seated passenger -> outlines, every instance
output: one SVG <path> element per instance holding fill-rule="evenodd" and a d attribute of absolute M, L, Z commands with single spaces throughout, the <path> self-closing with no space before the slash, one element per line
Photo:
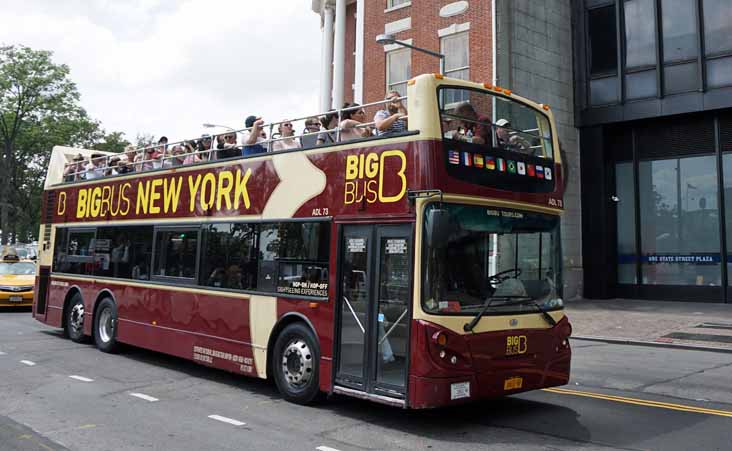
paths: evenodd
<path fill-rule="evenodd" d="M 505 119 L 499 119 L 496 123 L 496 136 L 497 146 L 504 149 L 523 153 L 528 153 L 531 151 L 531 147 L 528 141 L 524 138 L 517 134 L 511 134 L 510 128 L 512 123 Z"/>
<path fill-rule="evenodd" d="M 134 172 L 134 167 L 130 163 L 128 159 L 127 154 L 123 154 L 120 158 L 120 161 L 118 162 L 116 170 L 118 174 L 122 175 L 123 174 L 128 174 Z"/>
<path fill-rule="evenodd" d="M 342 117 L 343 119 L 340 124 L 341 129 L 340 134 L 340 140 L 344 141 L 362 138 L 371 136 L 371 131 L 369 127 L 360 127 L 365 121 L 365 111 L 359 107 L 358 103 L 346 103 L 343 107 Z"/>
<path fill-rule="evenodd" d="M 264 123 L 261 117 L 252 116 L 246 117 L 245 124 L 247 129 L 243 133 L 243 144 L 242 155 L 247 156 L 266 152 L 267 150 L 263 144 L 266 140 L 266 134 L 262 127 Z"/>
<path fill-rule="evenodd" d="M 278 130 L 281 138 L 273 142 L 272 150 L 276 151 L 301 148 L 300 144 L 294 137 L 293 125 L 290 121 L 286 121 L 278 125 Z"/>
<path fill-rule="evenodd" d="M 107 168 L 106 159 L 104 155 L 99 153 L 92 153 L 91 155 L 90 162 L 86 166 L 86 179 L 88 180 L 105 177 L 106 172 Z"/>
<path fill-rule="evenodd" d="M 199 140 L 199 142 L 193 141 L 189 141 L 185 143 L 184 150 L 184 159 L 183 164 L 186 165 L 196 163 L 206 160 L 209 155 L 200 153 L 199 150 L 202 140 Z"/>
<path fill-rule="evenodd" d="M 170 155 L 163 161 L 162 168 L 168 168 L 175 167 L 183 165 L 185 161 L 185 152 L 182 146 L 176 145 L 171 148 Z"/>
<path fill-rule="evenodd" d="M 118 165 L 120 162 L 120 157 L 116 156 L 114 156 L 109 158 L 108 165 L 106 170 L 105 173 L 106 176 L 114 176 L 119 175 L 118 169 Z"/>
<path fill-rule="evenodd" d="M 64 182 L 71 182 L 85 179 L 85 174 L 82 172 L 86 170 L 85 169 L 84 157 L 80 154 L 78 154 L 73 158 L 72 163 L 67 164 L 64 170 Z"/>
<path fill-rule="evenodd" d="M 241 151 L 237 148 L 236 135 L 235 133 L 229 133 L 223 136 L 223 141 L 220 147 L 217 145 L 217 159 L 221 160 L 222 159 L 231 158 L 241 156 Z"/>
<path fill-rule="evenodd" d="M 203 134 L 198 141 L 198 143 L 199 161 L 206 161 L 211 159 L 211 155 L 212 141 L 210 134 Z"/>
<path fill-rule="evenodd" d="M 478 114 L 470 103 L 466 101 L 459 104 L 455 109 L 453 114 L 460 117 L 458 128 L 458 132 L 453 135 L 451 139 L 466 141 L 478 144 L 484 144 L 489 142 L 491 122 L 490 118 Z"/>
<path fill-rule="evenodd" d="M 226 284 L 226 273 L 224 267 L 216 267 L 212 272 L 208 278 L 206 285 L 216 287 L 224 287 Z"/>
<path fill-rule="evenodd" d="M 242 278 L 242 273 L 240 267 L 237 265 L 232 265 L 227 268 L 226 275 L 225 283 L 226 283 L 225 287 L 232 289 L 243 289 Z"/>
<path fill-rule="evenodd" d="M 129 172 L 133 172 L 140 169 L 135 164 L 136 158 L 138 154 L 137 149 L 135 145 L 129 145 L 125 147 L 124 154 L 126 157 L 126 161 L 128 165 L 130 170 Z"/>
<path fill-rule="evenodd" d="M 384 99 L 389 101 L 386 105 L 385 109 L 380 110 L 375 114 L 374 119 L 377 135 L 383 135 L 399 133 L 406 131 L 408 126 L 407 121 L 407 111 L 400 99 L 401 95 L 396 91 L 390 91 Z"/>
<path fill-rule="evenodd" d="M 320 124 L 317 117 L 314 117 L 306 119 L 305 124 L 305 128 L 300 139 L 302 148 L 307 148 L 314 147 L 316 144 L 318 135 L 316 135 L 320 130 Z"/>
<path fill-rule="evenodd" d="M 335 129 L 338 124 L 338 115 L 334 110 L 330 110 L 328 113 L 320 118 L 320 122 L 323 130 L 320 134 L 317 135 L 316 145 L 332 144 L 336 142 L 336 134 Z"/>

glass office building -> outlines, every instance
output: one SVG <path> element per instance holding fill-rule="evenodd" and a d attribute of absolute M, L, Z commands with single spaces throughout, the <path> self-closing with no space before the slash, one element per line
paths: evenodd
<path fill-rule="evenodd" d="M 575 117 L 580 130 L 583 235 L 584 295 L 591 298 L 625 297 L 630 298 L 732 302 L 732 104 L 732 0 L 575 0 L 573 4 L 575 31 Z"/>

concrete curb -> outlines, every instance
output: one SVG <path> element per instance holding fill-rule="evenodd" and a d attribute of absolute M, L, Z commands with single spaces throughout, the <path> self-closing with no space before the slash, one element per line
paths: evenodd
<path fill-rule="evenodd" d="M 575 340 L 601 342 L 607 343 L 629 345 L 654 347 L 674 349 L 691 350 L 713 352 L 732 354 L 732 348 L 696 345 L 691 344 L 673 343 L 667 343 L 644 340 L 621 338 L 617 338 L 597 336 L 577 336 L 573 335 L 569 340 Z"/>

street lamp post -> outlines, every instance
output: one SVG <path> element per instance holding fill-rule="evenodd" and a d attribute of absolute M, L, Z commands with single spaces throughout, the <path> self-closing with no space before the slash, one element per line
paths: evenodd
<path fill-rule="evenodd" d="M 205 123 L 201 125 L 205 128 L 217 128 L 217 127 L 221 128 L 225 128 L 231 131 L 235 131 L 237 130 L 229 126 L 217 124 Z"/>
<path fill-rule="evenodd" d="M 436 57 L 440 59 L 440 63 L 439 72 L 444 75 L 445 69 L 445 56 L 444 54 L 421 48 L 396 39 L 393 35 L 389 34 L 381 34 L 376 37 L 376 43 L 383 45 L 396 44 L 403 47 L 412 49 L 432 56 Z"/>

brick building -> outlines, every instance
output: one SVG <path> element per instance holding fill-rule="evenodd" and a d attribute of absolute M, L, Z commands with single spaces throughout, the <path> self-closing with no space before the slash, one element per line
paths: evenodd
<path fill-rule="evenodd" d="M 574 126 L 573 57 L 570 1 L 563 0 L 312 0 L 312 10 L 320 15 L 322 27 L 321 111 L 353 101 L 363 104 L 381 100 L 386 92 L 393 89 L 406 93 L 406 81 L 417 74 L 439 72 L 439 60 L 435 57 L 395 45 L 381 45 L 375 41 L 378 34 L 392 34 L 399 40 L 418 47 L 445 54 L 445 72 L 448 77 L 498 84 L 522 95 L 551 105 L 558 123 L 560 139 L 568 160 L 565 164 L 570 176 L 568 189 L 565 194 L 565 215 L 562 222 L 565 298 L 582 296 L 581 218 L 579 191 L 579 160 L 577 131 Z"/>

